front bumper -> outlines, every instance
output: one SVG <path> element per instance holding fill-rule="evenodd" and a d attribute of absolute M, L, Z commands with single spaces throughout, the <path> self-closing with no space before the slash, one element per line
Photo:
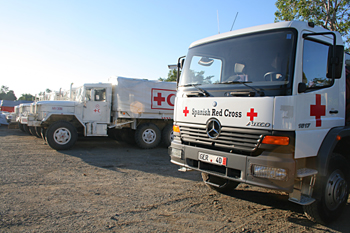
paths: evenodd
<path fill-rule="evenodd" d="M 178 141 L 173 141 L 169 149 L 169 153 L 171 158 L 171 162 L 180 166 L 221 177 L 227 179 L 239 182 L 267 188 L 275 189 L 287 192 L 293 192 L 294 179 L 295 175 L 295 161 L 293 158 L 293 154 L 286 154 L 271 152 L 264 152 L 258 156 L 248 156 L 239 154 L 223 152 L 209 149 L 202 148 L 180 144 Z M 287 176 L 285 180 L 280 180 L 257 177 L 253 175 L 253 165 L 259 165 L 274 168 L 281 168 L 287 170 Z M 201 161 L 198 158 L 199 152 L 224 157 L 227 159 L 226 166 L 221 166 Z M 178 153 L 180 149 L 182 152 Z"/>

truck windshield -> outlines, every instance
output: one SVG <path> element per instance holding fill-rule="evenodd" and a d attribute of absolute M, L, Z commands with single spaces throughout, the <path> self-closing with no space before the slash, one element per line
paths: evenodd
<path fill-rule="evenodd" d="M 194 47 L 189 50 L 179 84 L 180 86 L 203 85 L 207 88 L 230 85 L 235 87 L 235 84 L 246 83 L 250 86 L 262 89 L 279 89 L 277 95 L 284 95 L 291 94 L 292 80 L 293 75 L 296 31 L 292 29 L 281 29 L 233 37 L 208 43 Z"/>

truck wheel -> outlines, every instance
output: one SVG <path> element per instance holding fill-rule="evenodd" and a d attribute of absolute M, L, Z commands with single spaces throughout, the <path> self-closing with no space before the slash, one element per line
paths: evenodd
<path fill-rule="evenodd" d="M 46 141 L 46 132 L 47 130 L 45 128 L 41 127 L 41 138 Z"/>
<path fill-rule="evenodd" d="M 34 127 L 35 129 L 36 134 L 35 135 L 36 137 L 41 138 L 41 127 Z"/>
<path fill-rule="evenodd" d="M 306 216 L 311 220 L 322 224 L 326 224 L 338 218 L 345 206 L 346 205 L 349 193 L 349 166 L 346 159 L 341 155 L 337 154 L 333 154 L 329 164 L 328 174 L 324 179 L 320 178 L 315 180 L 317 186 L 317 181 L 322 182 L 318 185 L 320 185 L 322 193 L 321 199 L 314 202 L 311 205 L 303 206 L 304 211 Z"/>
<path fill-rule="evenodd" d="M 23 126 L 24 132 L 25 132 L 30 135 L 31 135 L 30 130 L 29 132 L 29 128 L 27 124 L 23 124 Z"/>
<path fill-rule="evenodd" d="M 18 123 L 19 128 L 22 132 L 26 132 L 25 131 L 23 126 L 24 125 L 19 122 Z"/>
<path fill-rule="evenodd" d="M 162 131 L 162 144 L 167 147 L 169 147 L 171 143 L 172 142 L 174 137 L 173 132 L 173 124 L 169 124 L 165 126 Z"/>
<path fill-rule="evenodd" d="M 137 145 L 142 148 L 146 149 L 150 149 L 156 147 L 160 143 L 161 139 L 161 133 L 158 127 L 155 125 L 151 123 L 146 123 L 141 125 L 136 129 L 135 136 L 135 140 Z"/>
<path fill-rule="evenodd" d="M 239 184 L 239 182 L 237 182 L 230 180 L 222 178 L 209 174 L 202 172 L 202 178 L 205 184 L 212 189 L 217 191 L 221 193 L 228 193 L 233 191 Z"/>
<path fill-rule="evenodd" d="M 71 148 L 75 143 L 78 135 L 76 129 L 71 123 L 64 121 L 58 121 L 50 126 L 47 130 L 46 135 L 46 140 L 50 147 L 57 150 L 63 150 Z"/>
<path fill-rule="evenodd" d="M 29 128 L 29 131 L 31 135 L 36 136 L 36 132 L 35 127 L 31 126 L 27 127 Z"/>

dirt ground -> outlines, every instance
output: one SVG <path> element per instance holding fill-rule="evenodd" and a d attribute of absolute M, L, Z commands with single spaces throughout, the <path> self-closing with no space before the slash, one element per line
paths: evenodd
<path fill-rule="evenodd" d="M 62 151 L 55 151 L 45 144 L 43 140 L 26 134 L 17 129 L 8 129 L 4 125 L 0 129 L 0 232 L 178 232 L 350 232 L 350 205 L 349 199 L 344 213 L 340 219 L 328 226 L 319 225 L 307 220 L 303 213 L 301 206 L 289 202 L 287 194 L 243 184 L 240 184 L 232 195 L 225 195 L 215 192 L 204 185 L 198 172 L 177 172 L 178 167 L 170 163 L 167 148 L 161 147 L 150 150 L 139 149 L 135 146 L 107 138 L 80 138 L 72 150 Z"/>

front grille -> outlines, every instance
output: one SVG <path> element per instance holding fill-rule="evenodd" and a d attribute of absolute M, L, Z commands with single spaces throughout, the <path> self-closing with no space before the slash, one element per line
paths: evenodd
<path fill-rule="evenodd" d="M 255 151 L 258 147 L 264 135 L 268 135 L 271 134 L 271 131 L 264 130 L 248 129 L 239 128 L 223 126 L 221 129 L 221 133 L 217 139 L 211 139 L 207 134 L 206 129 L 206 125 L 202 124 L 198 124 L 176 123 L 179 125 L 180 129 L 181 140 L 185 143 L 196 146 L 214 149 L 222 151 L 238 151 L 251 152 Z"/>

